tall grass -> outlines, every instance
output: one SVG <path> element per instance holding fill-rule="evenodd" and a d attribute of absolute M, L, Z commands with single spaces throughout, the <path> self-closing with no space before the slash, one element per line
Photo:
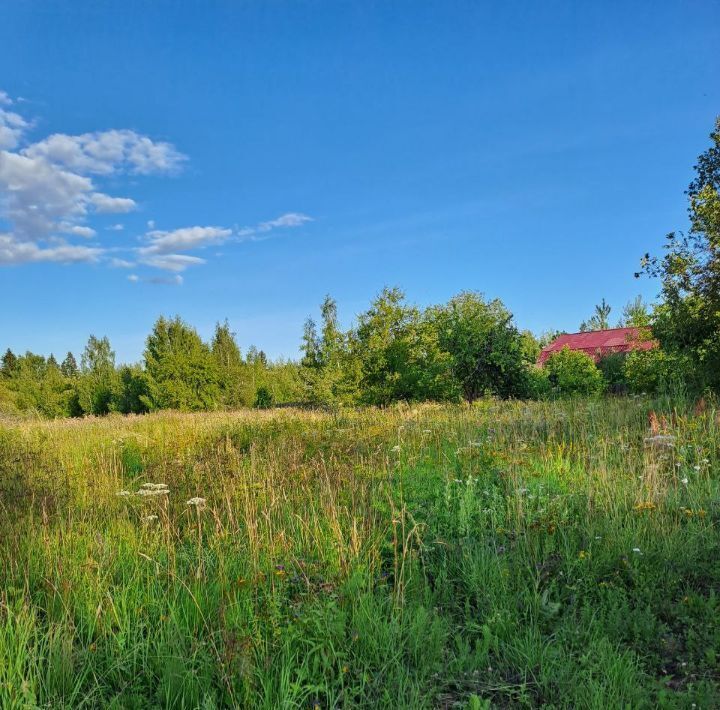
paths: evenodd
<path fill-rule="evenodd" d="M 2 423 L 0 430 L 0 702 L 2 708 L 441 707 L 710 707 L 720 705 L 718 595 L 720 580 L 718 415 L 713 409 L 694 415 L 685 403 L 622 399 L 545 403 L 482 402 L 473 407 L 427 406 L 328 413 L 289 411 L 199 415 L 172 414 L 76 421 Z M 647 417 L 652 409 L 666 413 L 650 432 Z M 167 490 L 138 495 L 146 484 L 166 484 Z"/>

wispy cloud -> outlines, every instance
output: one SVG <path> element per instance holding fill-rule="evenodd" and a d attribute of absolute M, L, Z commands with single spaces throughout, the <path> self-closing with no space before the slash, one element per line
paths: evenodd
<path fill-rule="evenodd" d="M 155 276 L 153 277 L 147 277 L 143 278 L 136 274 L 131 274 L 126 278 L 133 283 L 138 283 L 142 282 L 154 285 L 172 285 L 179 286 L 183 284 L 184 280 L 182 276 L 178 274 L 168 277 Z"/>

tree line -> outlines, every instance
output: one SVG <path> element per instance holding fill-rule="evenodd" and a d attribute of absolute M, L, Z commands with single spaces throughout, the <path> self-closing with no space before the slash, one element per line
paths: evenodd
<path fill-rule="evenodd" d="M 636 275 L 660 279 L 661 295 L 651 309 L 639 297 L 626 306 L 618 325 L 639 326 L 660 343 L 658 349 L 611 355 L 597 363 L 584 353 L 565 350 L 550 357 L 542 369 L 535 365 L 541 347 L 560 333 L 549 333 L 541 337 L 519 330 L 506 306 L 499 299 L 487 300 L 477 292 L 462 292 L 443 304 L 420 308 L 407 302 L 401 289 L 385 288 L 347 330 L 340 327 L 336 302 L 328 296 L 321 305 L 319 321 L 305 321 L 299 361 L 271 361 L 254 346 L 243 355 L 227 322 L 218 324 L 210 342 L 204 342 L 195 329 L 178 318 L 159 317 L 147 339 L 142 363 L 118 366 L 109 339 L 91 336 L 78 363 L 71 352 L 62 361 L 28 352 L 20 356 L 7 349 L 0 362 L 0 412 L 34 411 L 49 417 L 151 412 L 164 409 L 192 411 L 284 404 L 323 406 L 348 405 L 386 405 L 399 401 L 473 401 L 479 397 L 530 398 L 611 392 L 658 392 L 682 389 L 695 393 L 720 391 L 720 117 L 710 135 L 711 145 L 698 159 L 688 193 L 689 230 L 669 233 L 662 258 L 646 254 Z M 611 307 L 603 300 L 580 329 L 584 331 L 610 328 Z"/>

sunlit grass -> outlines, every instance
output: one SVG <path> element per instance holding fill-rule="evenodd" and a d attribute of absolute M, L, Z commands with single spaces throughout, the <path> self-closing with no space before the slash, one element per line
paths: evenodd
<path fill-rule="evenodd" d="M 0 706 L 5 707 L 205 707 L 462 707 L 550 705 L 572 707 L 710 707 L 718 704 L 720 546 L 718 542 L 718 414 L 710 409 L 696 416 L 683 404 L 621 399 L 546 403 L 482 402 L 473 407 L 427 406 L 325 413 L 293 411 L 135 417 L 48 422 L 22 421 L 0 424 Z M 651 441 L 650 410 L 666 411 L 659 444 Z"/>

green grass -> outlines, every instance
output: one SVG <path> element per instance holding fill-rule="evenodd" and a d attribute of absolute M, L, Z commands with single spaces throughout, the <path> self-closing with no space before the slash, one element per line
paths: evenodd
<path fill-rule="evenodd" d="M 326 414 L 290 411 L 200 415 L 169 414 L 81 421 L 0 423 L 0 708 L 283 708 L 692 707 L 720 706 L 720 582 L 719 415 L 711 410 L 695 415 L 682 403 L 619 399 L 557 403 L 480 403 L 472 408 L 427 406 Z M 649 410 L 668 413 L 663 432 L 675 437 L 673 447 L 647 445 Z M 149 482 L 168 484 L 169 494 L 122 496 Z M 196 495 L 208 501 L 202 507 L 185 503 Z"/>

